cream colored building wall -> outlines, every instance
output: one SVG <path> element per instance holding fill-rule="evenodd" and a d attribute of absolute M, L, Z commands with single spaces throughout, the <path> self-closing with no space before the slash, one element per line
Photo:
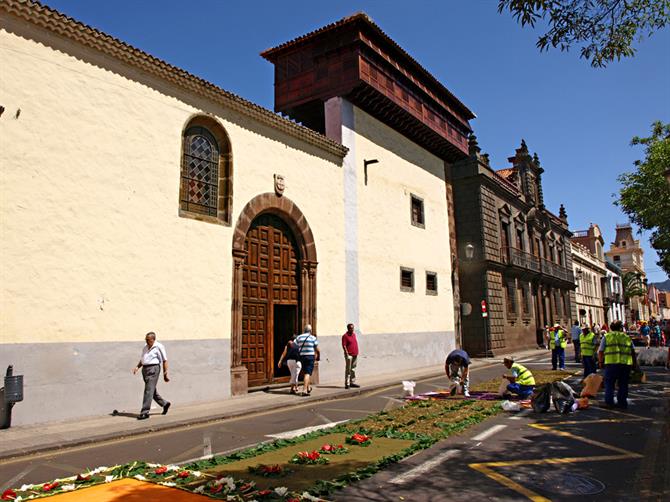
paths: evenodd
<path fill-rule="evenodd" d="M 0 255 L 2 259 L 0 332 L 3 342 L 140 341 L 147 330 L 157 330 L 161 339 L 229 339 L 231 317 L 232 231 L 242 207 L 258 193 L 273 191 L 273 172 L 287 176 L 286 195 L 300 207 L 313 231 L 319 260 L 318 281 L 331 287 L 318 289 L 319 326 L 323 332 L 340 332 L 344 307 L 342 231 L 343 223 L 341 167 L 326 155 L 308 154 L 314 149 L 250 119 L 184 93 L 68 41 L 53 38 L 47 45 L 30 40 L 33 27 L 18 28 L 27 38 L 4 28 L 12 19 L 4 17 L 0 34 L 0 86 L 6 111 L 0 122 L 2 179 Z M 204 110 L 213 114 L 227 130 L 232 142 L 234 179 L 233 228 L 178 217 L 181 135 L 188 118 Z M 50 37 L 38 31 L 35 38 Z"/>
<path fill-rule="evenodd" d="M 577 313 L 580 321 L 588 320 L 588 314 L 585 316 L 579 314 L 579 309 L 583 309 L 591 313 L 591 322 L 601 324 L 605 321 L 605 310 L 603 305 L 601 279 L 607 276 L 607 269 L 605 268 L 604 261 L 600 260 L 590 253 L 588 249 L 581 245 L 573 242 L 571 246 L 572 253 L 573 269 L 575 276 L 577 287 L 575 291 L 575 299 L 577 307 Z M 581 280 L 579 277 L 578 271 L 581 271 Z"/>
<path fill-rule="evenodd" d="M 354 108 L 356 166 L 363 166 L 365 159 L 378 159 L 379 163 L 368 166 L 368 182 L 366 186 L 363 171 L 357 177 L 358 211 L 358 239 L 361 331 L 369 333 L 397 333 L 454 332 L 453 295 L 450 278 L 449 223 L 447 219 L 447 209 L 443 161 L 436 157 L 360 109 Z M 424 200 L 425 228 L 412 226 L 410 199 L 411 193 Z M 414 292 L 400 291 L 400 266 L 414 269 Z M 438 274 L 438 296 L 426 295 L 426 270 Z"/>

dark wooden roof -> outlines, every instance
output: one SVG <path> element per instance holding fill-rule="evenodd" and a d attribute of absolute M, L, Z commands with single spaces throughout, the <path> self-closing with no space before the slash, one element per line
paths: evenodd
<path fill-rule="evenodd" d="M 268 50 L 260 54 L 275 65 L 275 109 L 307 124 L 315 124 L 320 103 L 336 96 L 344 97 L 431 151 L 449 160 L 458 160 L 468 154 L 467 137 L 471 130 L 468 121 L 476 116 L 445 87 L 389 37 L 366 14 L 358 13 Z"/>

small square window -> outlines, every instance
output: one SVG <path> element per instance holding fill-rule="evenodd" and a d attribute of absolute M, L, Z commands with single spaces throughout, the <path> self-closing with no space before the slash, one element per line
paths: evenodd
<path fill-rule="evenodd" d="M 426 272 L 426 295 L 438 295 L 437 273 L 431 272 Z"/>
<path fill-rule="evenodd" d="M 424 209 L 424 203 L 422 199 L 414 195 L 411 195 L 411 219 L 412 225 L 422 228 L 425 228 Z"/>
<path fill-rule="evenodd" d="M 401 291 L 408 292 L 414 292 L 414 270 L 410 268 L 401 267 L 400 272 L 400 287 Z"/>

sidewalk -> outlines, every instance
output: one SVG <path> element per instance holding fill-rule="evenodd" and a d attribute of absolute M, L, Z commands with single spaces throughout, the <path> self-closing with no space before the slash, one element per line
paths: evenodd
<path fill-rule="evenodd" d="M 160 415 L 160 408 L 155 409 L 148 421 L 137 421 L 134 414 L 122 413 L 116 416 L 109 415 L 88 417 L 73 421 L 14 427 L 0 431 L 0 459 L 7 458 L 143 434 L 149 431 L 157 431 L 197 424 L 301 405 L 305 403 L 347 398 L 387 387 L 397 387 L 399 395 L 401 380 L 421 380 L 444 375 L 444 365 L 436 365 L 405 373 L 400 377 L 394 373 L 367 378 L 360 389 L 350 390 L 330 384 L 316 385 L 311 397 L 301 397 L 288 394 L 288 388 L 269 392 L 260 391 L 224 400 L 186 405 L 175 404 L 166 416 Z M 475 369 L 502 362 L 501 357 L 473 359 L 471 368 Z M 520 358 L 544 355 L 545 351 L 533 349 L 514 353 Z"/>

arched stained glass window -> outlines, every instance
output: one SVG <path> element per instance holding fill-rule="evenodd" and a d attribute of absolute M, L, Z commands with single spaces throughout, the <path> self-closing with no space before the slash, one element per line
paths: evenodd
<path fill-rule="evenodd" d="M 230 143 L 224 129 L 211 117 L 196 117 L 189 122 L 183 135 L 180 192 L 180 212 L 182 216 L 229 224 L 232 207 L 232 172 Z"/>
<path fill-rule="evenodd" d="M 182 175 L 182 201 L 186 210 L 216 216 L 217 210 L 217 196 L 219 153 L 219 147 L 217 141 L 207 129 L 198 126 L 189 128 L 186 132 L 184 156 L 184 167 Z"/>

